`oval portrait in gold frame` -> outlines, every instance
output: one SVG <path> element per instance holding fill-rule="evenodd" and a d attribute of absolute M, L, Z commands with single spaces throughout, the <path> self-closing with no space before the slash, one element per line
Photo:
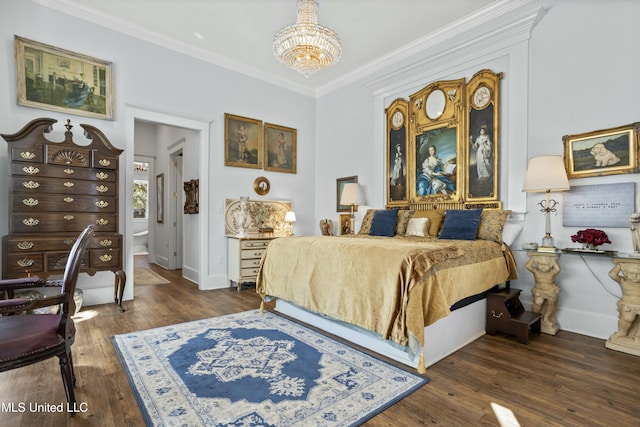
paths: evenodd
<path fill-rule="evenodd" d="M 270 190 L 270 183 L 268 179 L 266 177 L 260 176 L 254 180 L 254 191 L 259 195 L 263 196 L 267 194 Z"/>

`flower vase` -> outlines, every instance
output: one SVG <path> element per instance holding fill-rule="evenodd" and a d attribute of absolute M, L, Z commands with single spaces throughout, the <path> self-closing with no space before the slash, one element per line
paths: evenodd
<path fill-rule="evenodd" d="M 238 230 L 237 237 L 245 237 L 245 230 L 247 218 L 247 207 L 248 197 L 240 197 L 240 209 L 236 213 L 236 220 L 238 224 Z"/>
<path fill-rule="evenodd" d="M 596 247 L 592 244 L 587 243 L 583 243 L 582 245 L 582 249 L 588 251 L 596 251 Z"/>

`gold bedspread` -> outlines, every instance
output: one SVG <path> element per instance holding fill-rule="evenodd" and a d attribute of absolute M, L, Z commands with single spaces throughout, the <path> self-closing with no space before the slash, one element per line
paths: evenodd
<path fill-rule="evenodd" d="M 277 297 L 305 308 L 375 332 L 402 345 L 407 345 L 410 333 L 424 346 L 423 329 L 448 314 L 450 306 L 461 299 L 484 291 L 515 276 L 515 266 L 510 252 L 504 252 L 501 244 L 484 240 L 464 241 L 414 237 L 343 236 L 339 237 L 313 236 L 280 238 L 271 242 L 262 260 L 255 290 L 263 297 Z"/>

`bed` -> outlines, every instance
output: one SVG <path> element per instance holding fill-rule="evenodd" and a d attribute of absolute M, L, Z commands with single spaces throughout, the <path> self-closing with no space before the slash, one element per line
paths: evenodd
<path fill-rule="evenodd" d="M 507 245 L 502 242 L 502 230 L 509 211 L 472 209 L 466 211 L 428 212 L 385 210 L 368 210 L 359 234 L 336 237 L 329 236 L 288 237 L 274 240 L 267 249 L 262 259 L 255 289 L 265 301 L 277 297 L 276 310 L 423 371 L 426 367 L 484 334 L 485 301 L 482 297 L 490 289 L 515 277 L 516 271 L 514 259 Z M 377 218 L 386 215 L 394 220 L 387 221 L 382 234 Z"/>

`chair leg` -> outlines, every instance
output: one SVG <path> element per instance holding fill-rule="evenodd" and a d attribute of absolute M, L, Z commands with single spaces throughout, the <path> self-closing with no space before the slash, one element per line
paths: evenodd
<path fill-rule="evenodd" d="M 71 371 L 73 381 L 73 385 L 75 388 L 76 384 L 76 376 L 75 374 L 73 361 L 72 352 L 73 351 L 69 350 L 69 364 Z"/>
<path fill-rule="evenodd" d="M 74 376 L 73 369 L 71 363 L 71 355 L 66 353 L 59 356 L 60 367 L 62 379 L 69 407 L 75 408 L 76 404 L 75 394 L 74 389 Z M 71 412 L 72 417 L 75 412 Z"/>

